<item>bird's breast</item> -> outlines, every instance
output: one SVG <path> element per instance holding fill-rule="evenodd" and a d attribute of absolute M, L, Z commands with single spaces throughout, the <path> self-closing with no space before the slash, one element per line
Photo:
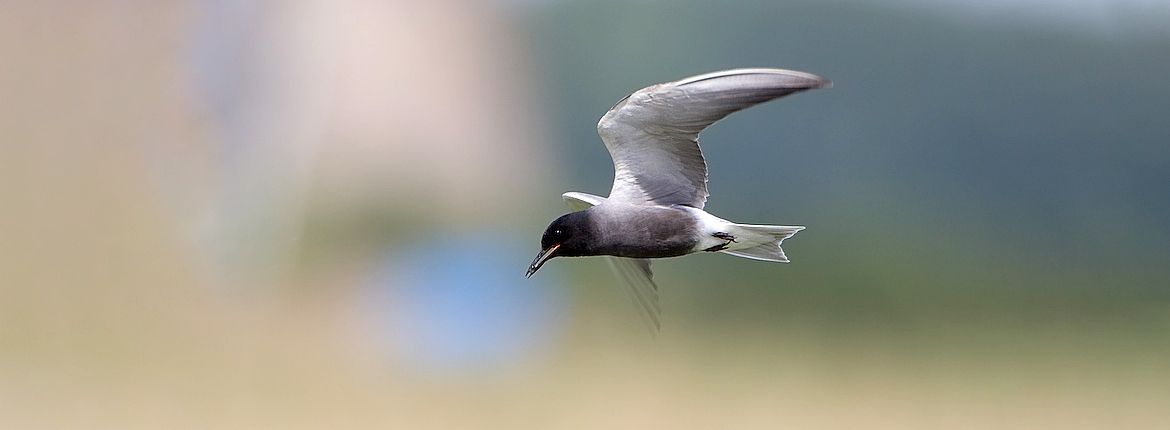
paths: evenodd
<path fill-rule="evenodd" d="M 602 208 L 598 224 L 601 239 L 597 250 L 599 254 L 633 258 L 657 258 L 681 256 L 693 252 L 699 240 L 699 227 L 696 218 L 686 211 L 671 207 L 658 206 L 630 205 Z"/>

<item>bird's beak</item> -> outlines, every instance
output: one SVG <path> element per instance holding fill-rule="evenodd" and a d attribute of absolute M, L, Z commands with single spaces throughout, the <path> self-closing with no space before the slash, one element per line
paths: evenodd
<path fill-rule="evenodd" d="M 526 278 L 530 278 L 545 262 L 555 256 L 555 252 L 560 248 L 561 244 L 554 244 L 548 248 L 541 250 L 537 255 L 529 267 L 526 274 Z"/>

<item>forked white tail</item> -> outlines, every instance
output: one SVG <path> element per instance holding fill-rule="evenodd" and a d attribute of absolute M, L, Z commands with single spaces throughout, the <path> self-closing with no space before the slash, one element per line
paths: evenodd
<path fill-rule="evenodd" d="M 736 242 L 731 243 L 728 248 L 719 252 L 735 256 L 757 260 L 788 263 L 789 261 L 781 247 L 781 243 L 806 227 L 800 226 L 781 226 L 763 225 L 731 224 L 729 233 L 736 238 Z"/>
<path fill-rule="evenodd" d="M 697 217 L 700 222 L 702 238 L 695 248 L 696 251 L 717 249 L 722 253 L 755 260 L 778 262 L 790 262 L 781 247 L 781 243 L 806 227 L 800 226 L 783 226 L 739 224 L 728 221 L 696 208 L 685 208 Z M 734 237 L 734 241 L 729 242 L 725 239 L 719 237 L 725 234 Z"/>

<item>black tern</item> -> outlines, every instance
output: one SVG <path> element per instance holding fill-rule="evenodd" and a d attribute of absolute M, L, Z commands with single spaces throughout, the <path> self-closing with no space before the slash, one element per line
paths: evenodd
<path fill-rule="evenodd" d="M 526 271 L 529 278 L 549 260 L 556 257 L 606 256 L 611 267 L 626 284 L 652 332 L 659 330 L 659 309 L 649 259 L 681 256 L 698 252 L 718 252 L 761 261 L 789 262 L 780 244 L 805 227 L 739 224 L 712 215 L 703 210 L 708 196 L 708 170 L 697 140 L 701 131 L 735 111 L 802 91 L 832 86 L 830 81 L 808 73 L 781 69 L 751 68 L 715 72 L 642 88 L 617 102 L 600 120 L 596 128 L 614 163 L 615 175 L 609 198 L 578 192 L 566 192 L 562 197 L 573 211 L 554 220 L 541 237 L 541 250 Z"/>

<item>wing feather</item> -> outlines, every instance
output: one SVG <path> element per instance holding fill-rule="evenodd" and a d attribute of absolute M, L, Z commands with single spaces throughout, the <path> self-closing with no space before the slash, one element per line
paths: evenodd
<path fill-rule="evenodd" d="M 650 331 L 652 335 L 657 334 L 660 329 L 660 316 L 661 312 L 658 302 L 657 286 L 652 279 L 653 275 L 650 266 L 650 259 L 637 259 L 617 257 L 604 257 L 611 268 L 623 281 L 627 287 L 627 291 L 638 308 L 639 314 Z"/>
<path fill-rule="evenodd" d="M 633 93 L 612 107 L 598 122 L 598 132 L 611 155 L 615 168 L 615 178 L 609 199 L 629 203 L 667 205 L 677 204 L 700 208 L 704 207 L 707 197 L 707 167 L 698 143 L 699 132 L 733 112 L 761 103 L 802 91 L 831 85 L 829 81 L 808 73 L 779 69 L 736 69 L 699 75 L 672 82 L 650 86 Z"/>

